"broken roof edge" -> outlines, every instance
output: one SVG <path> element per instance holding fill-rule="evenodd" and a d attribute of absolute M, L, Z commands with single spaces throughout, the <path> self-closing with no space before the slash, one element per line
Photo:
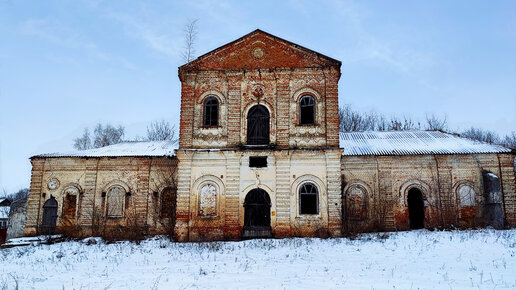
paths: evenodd
<path fill-rule="evenodd" d="M 199 56 L 193 60 L 178 67 L 179 71 L 196 62 L 198 62 L 202 59 L 211 54 L 221 50 L 228 46 L 232 45 L 241 41 L 245 38 L 253 34 L 258 32 L 277 39 L 295 47 L 323 57 L 331 61 L 336 63 L 340 69 L 342 62 L 336 59 L 316 51 L 290 41 L 267 32 L 260 29 L 256 29 L 234 40 L 222 45 L 203 54 Z"/>
<path fill-rule="evenodd" d="M 66 152 L 59 152 L 39 154 L 31 156 L 29 159 L 40 158 L 63 158 L 68 157 L 91 158 L 114 157 L 171 157 L 175 156 L 175 150 L 178 149 L 178 141 L 171 141 L 167 140 L 165 141 L 126 141 L 108 146 L 84 150 L 77 150 Z"/>

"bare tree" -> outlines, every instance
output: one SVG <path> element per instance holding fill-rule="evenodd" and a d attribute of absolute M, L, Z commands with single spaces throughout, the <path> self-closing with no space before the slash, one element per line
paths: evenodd
<path fill-rule="evenodd" d="M 74 140 L 74 145 L 72 146 L 78 150 L 85 150 L 93 148 L 89 132 L 88 128 L 85 128 L 82 136 L 75 139 Z"/>
<path fill-rule="evenodd" d="M 93 146 L 96 148 L 103 147 L 119 143 L 123 141 L 123 137 L 125 134 L 125 128 L 121 126 L 115 127 L 109 124 L 104 126 L 99 123 L 96 127 L 94 131 L 95 138 L 94 139 Z"/>
<path fill-rule="evenodd" d="M 198 19 L 193 19 L 195 20 L 188 20 L 187 24 L 185 25 L 184 32 L 184 42 L 185 40 L 184 49 L 182 55 L 184 62 L 187 63 L 194 59 L 195 50 L 195 46 L 197 38 L 198 32 Z"/>
<path fill-rule="evenodd" d="M 464 137 L 475 140 L 494 144 L 500 144 L 500 139 L 498 135 L 498 134 L 493 131 L 486 130 L 478 128 L 472 127 L 471 128 L 466 130 L 461 133 L 461 136 Z"/>
<path fill-rule="evenodd" d="M 125 134 L 125 128 L 121 126 L 115 127 L 109 124 L 105 125 L 98 123 L 94 130 L 93 142 L 88 129 L 89 128 L 85 128 L 82 136 L 74 139 L 74 147 L 78 150 L 83 150 L 102 147 L 119 143 L 123 141 L 123 137 Z"/>
<path fill-rule="evenodd" d="M 162 121 L 156 121 L 150 124 L 147 128 L 147 140 L 150 141 L 162 141 L 166 140 L 177 141 L 176 133 L 176 129 L 175 125 L 172 125 L 168 122 L 164 120 L 160 120 Z"/>
<path fill-rule="evenodd" d="M 445 115 L 443 118 L 441 118 L 437 117 L 437 116 L 433 114 L 430 116 L 426 115 L 426 130 L 435 130 L 446 131 L 447 129 L 447 119 Z"/>
<path fill-rule="evenodd" d="M 511 134 L 505 136 L 504 141 L 503 139 L 502 145 L 503 145 L 509 148 L 516 149 L 516 132 L 512 131 Z"/>

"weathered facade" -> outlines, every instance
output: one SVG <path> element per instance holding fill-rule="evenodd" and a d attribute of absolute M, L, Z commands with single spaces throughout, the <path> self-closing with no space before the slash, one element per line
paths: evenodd
<path fill-rule="evenodd" d="M 514 153 L 502 147 L 475 143 L 452 135 L 427 137 L 424 132 L 415 132 L 413 137 L 399 137 L 414 144 L 425 144 L 431 151 L 407 150 L 395 155 L 392 151 L 358 152 L 370 140 L 384 137 L 364 135 L 350 143 L 346 135 L 339 136 L 338 103 L 338 85 L 341 62 L 261 31 L 257 30 L 178 68 L 182 86 L 179 148 L 170 144 L 151 142 L 126 143 L 68 154 L 34 155 L 30 193 L 28 201 L 26 234 L 35 234 L 66 227 L 80 229 L 83 234 L 97 234 L 100 228 L 107 231 L 122 227 L 133 227 L 147 234 L 173 234 L 178 241 L 225 240 L 259 237 L 320 236 L 341 236 L 346 232 L 377 230 L 403 230 L 413 228 L 455 225 L 464 227 L 488 225 L 499 227 L 516 225 L 516 204 L 514 170 Z M 459 142 L 453 146 L 442 142 L 445 138 Z"/>

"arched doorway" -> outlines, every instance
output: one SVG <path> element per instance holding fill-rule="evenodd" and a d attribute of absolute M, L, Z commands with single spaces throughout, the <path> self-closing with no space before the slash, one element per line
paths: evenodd
<path fill-rule="evenodd" d="M 58 203 L 56 199 L 51 194 L 51 197 L 44 203 L 43 208 L 42 232 L 42 234 L 48 235 L 53 234 L 54 234 L 56 226 L 57 217 Z"/>
<path fill-rule="evenodd" d="M 268 145 L 270 142 L 269 131 L 269 125 L 270 115 L 268 110 L 265 106 L 261 105 L 255 105 L 249 110 L 247 118 L 247 145 Z"/>
<path fill-rule="evenodd" d="M 246 238 L 267 237 L 271 237 L 270 215 L 271 201 L 267 191 L 257 188 L 250 191 L 246 196 L 244 203 L 244 220 L 243 237 Z"/>
<path fill-rule="evenodd" d="M 424 204 L 423 197 L 422 193 L 420 189 L 413 187 L 408 192 L 407 199 L 409 214 L 410 229 L 420 229 L 424 227 Z"/>

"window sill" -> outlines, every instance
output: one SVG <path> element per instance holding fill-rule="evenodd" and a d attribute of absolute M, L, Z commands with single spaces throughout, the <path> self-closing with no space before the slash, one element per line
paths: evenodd
<path fill-rule="evenodd" d="M 322 219 L 320 214 L 301 214 L 295 217 L 296 220 L 309 221 L 320 221 Z"/>

